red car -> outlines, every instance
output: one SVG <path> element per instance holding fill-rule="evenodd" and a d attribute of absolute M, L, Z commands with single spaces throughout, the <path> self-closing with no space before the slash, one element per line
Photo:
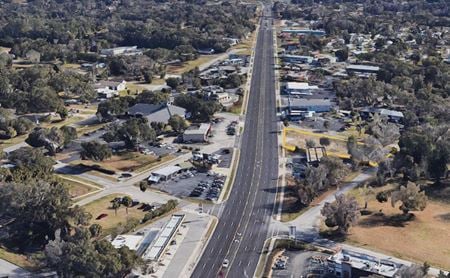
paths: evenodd
<path fill-rule="evenodd" d="M 101 214 L 95 219 L 98 220 L 102 219 L 108 216 L 108 214 L 104 213 L 102 214 Z"/>

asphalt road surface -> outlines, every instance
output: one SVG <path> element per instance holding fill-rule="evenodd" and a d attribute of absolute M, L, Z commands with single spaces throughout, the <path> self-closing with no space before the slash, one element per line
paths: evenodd
<path fill-rule="evenodd" d="M 275 87 L 273 39 L 272 21 L 270 7 L 266 6 L 260 22 L 260 29 L 257 39 L 254 61 L 252 78 L 244 132 L 242 136 L 240 158 L 232 191 L 219 219 L 217 226 L 205 250 L 192 275 L 196 278 L 223 277 L 253 277 L 264 242 L 268 236 L 269 225 L 275 202 L 278 173 L 277 127 Z M 229 266 L 223 269 L 222 265 L 226 258 L 229 262 Z"/>

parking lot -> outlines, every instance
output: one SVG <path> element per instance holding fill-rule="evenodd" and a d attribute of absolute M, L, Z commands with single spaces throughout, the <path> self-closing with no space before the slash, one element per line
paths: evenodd
<path fill-rule="evenodd" d="M 216 174 L 200 173 L 195 171 L 191 171 L 184 174 L 179 174 L 174 178 L 170 180 L 150 185 L 151 187 L 168 193 L 169 194 L 181 198 L 188 197 L 211 200 L 216 200 L 220 194 L 223 184 L 225 180 L 225 176 L 223 176 Z"/>
<path fill-rule="evenodd" d="M 272 276 L 274 278 L 289 278 L 296 277 L 294 278 L 307 277 L 334 277 L 326 273 L 326 254 L 318 252 L 306 251 L 286 251 L 283 253 L 283 257 L 285 260 L 284 269 L 278 268 L 275 267 L 276 263 L 274 265 Z"/>

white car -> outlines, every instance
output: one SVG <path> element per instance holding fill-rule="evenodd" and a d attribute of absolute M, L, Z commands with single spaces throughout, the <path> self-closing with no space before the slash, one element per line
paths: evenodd
<path fill-rule="evenodd" d="M 227 259 L 226 258 L 223 262 L 222 267 L 224 268 L 228 268 L 229 264 L 229 260 Z"/>

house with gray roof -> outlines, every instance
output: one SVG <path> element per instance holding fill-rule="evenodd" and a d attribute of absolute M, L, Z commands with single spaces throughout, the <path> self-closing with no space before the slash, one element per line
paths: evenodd
<path fill-rule="evenodd" d="M 138 103 L 128 109 L 126 115 L 133 117 L 146 117 L 149 123 L 154 122 L 159 122 L 167 124 L 171 116 L 178 115 L 185 118 L 186 111 L 184 108 L 173 105 L 165 104 L 167 103 L 161 104 L 154 104 Z"/>

